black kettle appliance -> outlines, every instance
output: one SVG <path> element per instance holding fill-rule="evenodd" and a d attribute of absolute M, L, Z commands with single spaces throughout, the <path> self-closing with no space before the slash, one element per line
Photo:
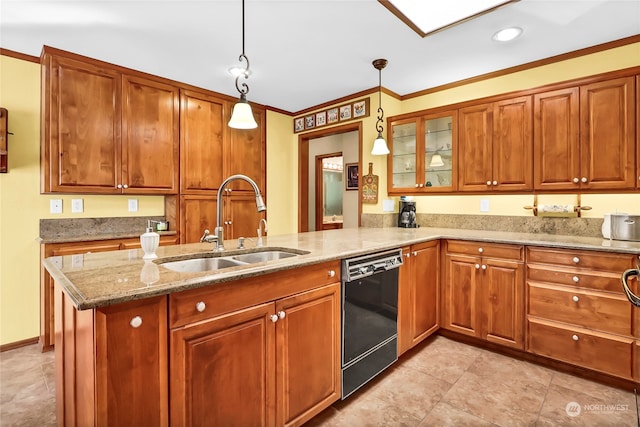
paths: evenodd
<path fill-rule="evenodd" d="M 416 222 L 416 206 L 414 201 L 399 200 L 400 205 L 398 217 L 398 227 L 405 228 L 416 228 L 419 226 Z"/>

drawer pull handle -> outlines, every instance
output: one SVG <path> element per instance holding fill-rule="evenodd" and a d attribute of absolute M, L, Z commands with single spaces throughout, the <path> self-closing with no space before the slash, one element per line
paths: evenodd
<path fill-rule="evenodd" d="M 279 311 L 277 314 L 279 319 L 284 319 L 286 315 L 287 314 L 283 311 Z"/>
<path fill-rule="evenodd" d="M 578 283 L 580 279 L 579 278 L 578 276 L 573 276 L 572 278 L 573 282 Z"/>
<path fill-rule="evenodd" d="M 131 319 L 130 324 L 133 328 L 139 328 L 142 324 L 142 319 L 140 316 L 136 316 Z"/>
<path fill-rule="evenodd" d="M 336 274 L 334 270 L 329 270 L 328 272 L 328 276 L 330 277 L 334 277 Z"/>
<path fill-rule="evenodd" d="M 579 339 L 578 335 L 574 335 L 576 334 L 572 335 L 572 340 L 577 342 Z"/>
<path fill-rule="evenodd" d="M 480 247 L 479 249 L 478 247 L 478 252 L 481 253 L 485 252 L 484 251 L 482 247 Z"/>
<path fill-rule="evenodd" d="M 574 263 L 578 264 L 580 261 L 581 260 L 577 257 L 574 257 L 573 260 Z"/>
<path fill-rule="evenodd" d="M 278 321 L 278 316 L 276 314 L 272 314 L 271 316 L 270 314 L 270 320 L 274 323 Z"/>
<path fill-rule="evenodd" d="M 206 307 L 206 304 L 202 301 L 198 301 L 195 306 L 197 311 L 201 313 L 205 311 Z"/>
<path fill-rule="evenodd" d="M 576 295 L 575 294 L 572 298 L 573 301 L 575 302 L 579 302 L 579 297 Z"/>

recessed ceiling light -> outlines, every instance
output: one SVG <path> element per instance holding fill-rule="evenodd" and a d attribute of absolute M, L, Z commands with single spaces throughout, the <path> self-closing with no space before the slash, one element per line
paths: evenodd
<path fill-rule="evenodd" d="M 523 30 L 519 27 L 510 27 L 501 30 L 495 33 L 492 38 L 496 41 L 503 42 L 510 41 L 516 38 L 522 34 Z"/>

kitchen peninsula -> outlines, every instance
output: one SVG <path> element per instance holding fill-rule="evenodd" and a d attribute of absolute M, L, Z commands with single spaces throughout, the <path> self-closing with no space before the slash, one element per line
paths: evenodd
<path fill-rule="evenodd" d="M 504 256 L 506 247 L 518 255 L 511 303 L 518 306 L 512 321 L 521 334 L 512 340 L 512 347 L 599 372 L 631 383 L 640 379 L 640 320 L 629 304 L 622 315 L 610 317 L 608 311 L 590 313 L 600 321 L 617 325 L 613 331 L 603 331 L 601 326 L 576 324 L 566 318 L 558 323 L 526 308 L 532 297 L 528 289 L 550 281 L 524 272 L 530 258 L 559 277 L 581 277 L 583 289 L 580 298 L 621 304 L 621 289 L 615 289 L 616 272 L 606 271 L 603 261 L 631 269 L 640 254 L 640 243 L 604 240 L 600 238 L 435 228 L 357 228 L 267 237 L 263 250 L 288 250 L 300 255 L 206 272 L 179 273 L 161 266 L 162 261 L 188 258 L 190 254 L 212 252 L 212 245 L 204 243 L 159 247 L 156 262 L 145 262 L 137 249 L 83 255 L 81 264 L 70 256 L 46 259 L 42 262 L 56 282 L 56 360 L 58 419 L 61 425 L 115 425 L 140 422 L 158 425 L 190 425 L 202 420 L 233 420 L 260 425 L 300 425 L 340 398 L 340 259 L 395 248 L 407 248 L 431 241 L 439 241 L 438 297 L 428 309 L 436 311 L 439 327 L 460 333 L 463 322 L 449 315 L 447 285 L 452 272 L 450 260 L 473 259 L 479 255 L 461 253 L 478 244 L 482 265 L 492 269 L 492 260 Z M 596 353 L 611 343 L 620 355 L 613 368 Z M 495 335 L 507 343 L 502 329 L 489 324 L 476 336 L 490 342 Z M 563 344 L 556 342 L 563 333 L 581 337 L 570 342 L 578 356 L 567 355 Z M 405 330 L 407 305 L 398 305 L 399 335 Z M 589 366 L 577 346 L 583 344 L 596 364 Z M 408 273 L 401 274 L 399 301 L 406 290 Z M 571 268 L 562 264 L 565 258 L 577 260 Z M 588 305 L 576 308 L 584 319 Z M 547 350 L 540 342 L 557 343 Z M 230 249 L 223 256 L 238 254 L 238 250 Z M 558 286 L 546 286 L 542 291 L 557 290 Z M 234 248 L 236 241 L 229 241 L 226 248 Z M 501 295 L 491 295 L 500 304 Z M 254 247 L 239 252 L 256 252 Z"/>

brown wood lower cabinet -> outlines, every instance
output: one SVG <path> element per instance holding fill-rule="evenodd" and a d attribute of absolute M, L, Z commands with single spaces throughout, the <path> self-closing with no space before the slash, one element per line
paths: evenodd
<path fill-rule="evenodd" d="M 523 297 L 524 277 L 524 250 L 523 246 L 455 241 L 446 241 L 444 280 L 442 287 L 442 327 L 459 333 L 476 337 L 499 344 L 520 349 L 524 349 L 524 317 L 523 313 L 524 301 Z"/>
<path fill-rule="evenodd" d="M 167 298 L 163 296 L 92 310 L 77 311 L 66 294 L 56 284 L 55 293 L 56 317 L 56 413 L 58 426 L 168 426 L 168 401 L 167 318 Z"/>
<path fill-rule="evenodd" d="M 226 310 L 253 300 L 263 287 L 278 288 L 279 280 L 275 277 L 250 281 L 246 290 L 241 292 L 232 289 L 209 292 L 199 290 L 172 297 L 171 325 L 175 325 L 170 334 L 171 370 L 171 424 L 183 426 L 200 425 L 204 419 L 208 425 L 234 425 L 279 426 L 300 425 L 340 398 L 340 283 L 332 283 L 269 302 L 230 311 Z M 296 269 L 297 275 L 289 274 L 279 283 L 285 288 L 312 287 L 312 278 L 325 272 L 316 268 L 310 275 Z M 223 292 L 227 301 L 223 307 L 215 303 L 217 292 Z"/>
<path fill-rule="evenodd" d="M 436 331 L 439 325 L 439 284 L 440 270 L 439 253 L 440 243 L 436 240 L 403 248 L 404 263 L 400 270 L 399 276 L 398 311 L 398 351 L 399 355 L 410 349 Z"/>
<path fill-rule="evenodd" d="M 638 359 L 640 355 L 636 344 L 639 309 L 630 304 L 623 292 L 620 280 L 621 272 L 635 265 L 635 257 L 630 255 L 591 251 L 529 247 L 527 251 L 527 351 L 626 379 L 638 378 Z M 636 320 L 636 327 L 631 326 Z"/>

